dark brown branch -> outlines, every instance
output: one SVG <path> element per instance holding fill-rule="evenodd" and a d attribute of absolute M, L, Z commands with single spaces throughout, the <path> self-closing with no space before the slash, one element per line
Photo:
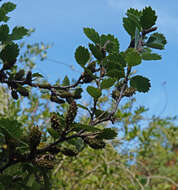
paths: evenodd
<path fill-rule="evenodd" d="M 152 32 L 157 30 L 157 27 L 151 27 L 153 28 L 146 29 L 142 31 L 142 36 L 141 34 L 142 39 L 148 34 Z M 133 38 L 130 43 L 128 48 L 134 48 L 135 46 L 135 38 Z"/>
<path fill-rule="evenodd" d="M 119 97 L 116 102 L 115 105 L 115 106 L 111 112 L 107 117 L 100 119 L 97 118 L 92 124 L 93 124 L 93 126 L 103 122 L 106 121 L 111 121 L 113 124 L 113 119 L 112 119 L 118 108 L 120 102 L 122 98 L 124 93 L 127 86 L 127 85 L 129 78 L 128 78 L 130 74 L 131 70 L 131 67 L 128 67 L 126 76 L 124 80 L 123 85 L 122 85 Z"/>
<path fill-rule="evenodd" d="M 143 36 L 145 36 L 147 34 L 157 30 L 157 27 L 153 27 L 148 29 L 143 30 L 142 35 Z"/>
<path fill-rule="evenodd" d="M 41 154 L 47 152 L 49 149 L 50 151 L 50 148 L 62 142 L 67 141 L 73 138 L 80 137 L 81 137 L 81 134 L 85 131 L 83 130 L 82 130 L 76 134 L 66 137 L 65 136 L 60 138 L 60 139 L 55 142 L 50 144 L 43 148 L 37 150 L 37 154 Z"/>

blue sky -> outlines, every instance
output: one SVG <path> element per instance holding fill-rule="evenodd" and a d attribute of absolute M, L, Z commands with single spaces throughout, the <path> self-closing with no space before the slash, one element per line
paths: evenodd
<path fill-rule="evenodd" d="M 48 76 L 52 81 L 58 78 L 63 78 L 67 73 L 72 78 L 77 78 L 80 74 L 81 69 L 76 63 L 74 57 L 75 49 L 80 45 L 88 46 L 88 40 L 83 33 L 82 27 L 93 27 L 100 33 L 110 33 L 115 35 L 119 39 L 121 50 L 123 50 L 127 48 L 129 41 L 129 37 L 122 27 L 122 19 L 127 9 L 131 7 L 141 9 L 148 5 L 157 11 L 158 18 L 157 25 L 161 33 L 164 33 L 167 39 L 168 43 L 165 50 L 161 51 L 162 61 L 146 62 L 136 68 L 138 73 L 151 79 L 152 86 L 150 92 L 146 94 L 140 94 L 136 95 L 138 105 L 144 105 L 150 109 L 150 114 L 159 115 L 165 106 L 164 112 L 160 116 L 173 115 L 178 114 L 178 83 L 177 85 L 178 77 L 178 50 L 177 46 L 178 42 L 178 14 L 177 10 L 178 4 L 177 0 L 166 1 L 156 0 L 89 0 L 77 0 L 73 1 L 69 0 L 54 0 L 50 1 L 34 0 L 26 1 L 14 0 L 13 2 L 17 3 L 17 9 L 9 15 L 12 17 L 10 22 L 12 26 L 21 25 L 25 26 L 28 28 L 35 28 L 36 32 L 30 37 L 29 42 L 44 42 L 54 44 L 52 48 L 49 50 L 48 57 L 58 61 L 75 67 L 75 72 L 64 65 L 48 61 L 38 64 L 37 68 Z"/>

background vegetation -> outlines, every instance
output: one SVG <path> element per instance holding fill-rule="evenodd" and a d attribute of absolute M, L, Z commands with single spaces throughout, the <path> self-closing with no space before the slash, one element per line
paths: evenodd
<path fill-rule="evenodd" d="M 134 72 L 133 68 L 142 63 L 142 60 L 160 60 L 161 56 L 151 51 L 155 49 L 163 50 L 166 43 L 165 35 L 155 32 L 157 28 L 155 26 L 157 18 L 156 13 L 151 7 L 146 7 L 142 10 L 129 9 L 123 19 L 123 26 L 130 36 L 130 43 L 125 51 L 121 51 L 119 41 L 113 35 L 99 34 L 92 28 L 84 28 L 84 32 L 91 42 L 88 48 L 79 45 L 75 52 L 76 62 L 83 68 L 83 72 L 78 79 L 71 79 L 67 76 L 62 80 L 58 80 L 52 85 L 39 73 L 33 73 L 35 64 L 32 57 L 36 56 L 45 61 L 48 45 L 43 44 L 27 44 L 17 41 L 32 32 L 23 27 L 14 27 L 11 31 L 6 23 L 9 19 L 7 13 L 15 9 L 15 4 L 9 2 L 3 4 L 0 9 L 0 32 L 1 50 L 0 55 L 1 63 L 0 78 L 1 86 L 0 101 L 1 105 L 0 126 L 0 189 L 110 189 L 128 189 L 163 190 L 169 189 L 174 190 L 178 188 L 177 160 L 178 148 L 178 129 L 175 123 L 176 118 L 161 118 L 154 116 L 150 118 L 145 117 L 147 109 L 142 106 L 134 107 L 134 94 L 140 92 L 144 93 L 149 91 L 151 84 L 149 79 Z"/>

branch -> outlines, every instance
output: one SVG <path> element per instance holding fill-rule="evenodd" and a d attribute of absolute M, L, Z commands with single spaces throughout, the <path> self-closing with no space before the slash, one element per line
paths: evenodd
<path fill-rule="evenodd" d="M 178 184 L 174 182 L 171 178 L 164 176 L 145 176 L 148 180 L 149 182 L 150 180 L 151 179 L 156 178 L 166 180 L 170 182 L 170 183 L 174 185 L 178 188 Z M 148 186 L 150 184 L 148 183 L 144 186 Z"/>
<path fill-rule="evenodd" d="M 82 130 L 76 134 L 72 135 L 68 137 L 64 137 L 66 136 L 60 138 L 60 139 L 55 142 L 50 144 L 43 148 L 37 150 L 37 154 L 41 154 L 48 151 L 49 149 L 50 151 L 50 148 L 62 142 L 67 141 L 73 138 L 80 137 L 81 137 L 81 134 L 85 131 Z"/>
<path fill-rule="evenodd" d="M 93 124 L 93 126 L 103 122 L 106 121 L 111 121 L 113 124 L 114 122 L 112 119 L 118 108 L 120 102 L 122 98 L 124 93 L 127 86 L 128 80 L 129 80 L 129 76 L 131 71 L 131 67 L 128 67 L 127 69 L 127 73 L 122 86 L 121 89 L 119 97 L 116 102 L 115 106 L 111 112 L 108 116 L 102 119 L 101 119 L 96 118 L 98 119 L 94 120 L 92 124 Z"/>
<path fill-rule="evenodd" d="M 153 28 L 146 29 L 142 31 L 142 37 L 143 37 L 147 34 L 157 30 L 157 27 L 151 27 Z"/>

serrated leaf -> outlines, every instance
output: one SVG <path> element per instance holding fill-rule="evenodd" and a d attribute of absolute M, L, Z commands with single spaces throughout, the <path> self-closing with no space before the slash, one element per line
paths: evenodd
<path fill-rule="evenodd" d="M 90 95 L 91 96 L 95 99 L 97 99 L 102 95 L 101 90 L 92 86 L 88 86 L 87 89 L 87 91 Z"/>
<path fill-rule="evenodd" d="M 78 64 L 82 66 L 82 67 L 87 63 L 90 58 L 90 54 L 87 48 L 83 47 L 84 46 L 80 46 L 76 49 L 75 54 L 75 58 Z"/>
<path fill-rule="evenodd" d="M 149 91 L 150 87 L 151 87 L 150 80 L 148 78 L 138 75 L 135 76 L 130 79 L 130 86 L 136 88 L 136 90 L 140 92 L 144 92 L 144 93 Z"/>
<path fill-rule="evenodd" d="M 108 76 L 112 78 L 114 78 L 118 80 L 124 77 L 125 76 L 123 71 L 121 70 L 115 69 L 111 69 L 113 70 L 109 70 L 106 74 Z"/>
<path fill-rule="evenodd" d="M 148 53 L 144 52 L 143 54 L 142 52 L 142 59 L 145 60 L 160 60 L 162 58 L 161 55 L 154 53 Z"/>
<path fill-rule="evenodd" d="M 13 11 L 16 7 L 17 6 L 13 3 L 9 2 L 5 3 L 0 7 L 0 21 L 2 21 L 6 22 L 10 19 L 8 18 L 10 17 L 6 16 L 7 13 Z"/>
<path fill-rule="evenodd" d="M 140 18 L 141 17 L 137 17 L 139 16 L 132 13 L 128 12 L 127 12 L 126 16 L 127 15 L 129 20 L 133 23 L 135 24 L 135 28 L 136 28 L 140 29 L 138 30 L 141 31 Z"/>
<path fill-rule="evenodd" d="M 140 18 L 140 22 L 143 29 L 147 29 L 155 25 L 157 19 L 156 12 L 149 6 L 150 7 L 145 7 L 142 12 L 142 16 Z"/>
<path fill-rule="evenodd" d="M 123 20 L 123 25 L 125 29 L 131 37 L 133 39 L 135 36 L 135 31 L 137 27 L 139 31 L 141 31 L 140 18 L 140 14 L 138 10 L 130 9 L 129 9 L 126 14 L 129 17 L 124 17 Z"/>
<path fill-rule="evenodd" d="M 116 136 L 117 138 L 117 131 L 116 133 L 115 129 L 107 128 L 103 129 L 102 132 L 96 137 L 103 139 L 109 139 L 107 140 L 114 139 Z"/>
<path fill-rule="evenodd" d="M 105 34 L 101 35 L 100 40 L 101 38 L 100 43 L 103 48 L 107 42 L 106 49 L 106 51 L 110 53 L 113 52 L 119 52 L 119 47 L 120 47 L 118 39 L 114 37 L 115 36 L 109 34 L 107 35 L 103 35 Z"/>
<path fill-rule="evenodd" d="M 142 11 L 137 10 L 139 9 L 129 8 L 131 9 L 128 9 L 126 14 L 128 15 L 131 14 L 135 16 L 135 18 L 136 16 L 139 21 L 141 14 L 142 16 Z"/>
<path fill-rule="evenodd" d="M 66 75 L 63 80 L 62 82 L 62 86 L 69 86 L 70 85 L 70 81 L 67 75 Z"/>
<path fill-rule="evenodd" d="M 160 33 L 155 33 L 151 35 L 146 43 L 146 46 L 151 48 L 160 49 L 164 49 L 166 43 L 167 43 L 166 39 L 164 35 Z"/>
<path fill-rule="evenodd" d="M 33 72 L 32 77 L 43 78 L 44 78 L 42 74 L 41 76 L 41 74 L 37 72 L 38 73 L 34 73 Z"/>
<path fill-rule="evenodd" d="M 123 56 L 121 54 L 117 53 L 112 53 L 108 55 L 103 61 L 104 66 L 106 70 L 106 75 L 112 78 L 116 78 L 118 80 L 123 77 L 125 76 L 124 69 L 125 65 L 125 61 Z"/>
<path fill-rule="evenodd" d="M 13 28 L 13 30 L 11 34 L 10 36 L 9 34 L 9 39 L 12 40 L 17 40 L 21 39 L 26 35 L 28 34 L 28 30 L 24 27 L 23 26 L 21 27 L 15 26 L 17 27 Z"/>
<path fill-rule="evenodd" d="M 103 57 L 103 55 L 99 47 L 93 44 L 89 44 L 89 47 L 92 53 L 96 59 L 101 60 Z"/>
<path fill-rule="evenodd" d="M 101 89 L 107 89 L 113 86 L 115 82 L 116 81 L 112 78 L 107 78 L 109 79 L 104 79 L 101 83 L 101 87 L 100 85 Z"/>
<path fill-rule="evenodd" d="M 11 62 L 15 60 L 19 54 L 19 49 L 18 45 L 12 42 L 10 43 L 4 48 L 3 49 L 0 53 L 0 58 L 5 62 Z"/>
<path fill-rule="evenodd" d="M 161 59 L 161 55 L 154 53 L 151 52 L 153 51 L 149 48 L 144 48 L 142 55 L 142 59 L 145 60 L 160 60 Z"/>
<path fill-rule="evenodd" d="M 114 68 L 117 69 L 123 69 L 126 65 L 125 57 L 125 53 L 122 52 L 118 53 L 114 52 L 115 53 L 111 53 L 106 57 L 105 58 L 103 61 L 105 67 L 111 69 L 111 68 L 114 69 Z"/>
<path fill-rule="evenodd" d="M 99 32 L 97 32 L 92 28 L 84 28 L 83 30 L 86 36 L 92 41 L 96 44 L 100 44 L 100 37 L 98 33 Z"/>
<path fill-rule="evenodd" d="M 126 52 L 125 56 L 125 60 L 126 60 L 129 66 L 135 66 L 141 64 L 141 61 L 142 59 L 138 52 L 133 48 L 129 48 Z"/>
<path fill-rule="evenodd" d="M 1 25 L 0 28 L 0 41 L 4 42 L 5 41 L 6 41 L 8 37 L 9 29 L 8 25 L 4 24 L 5 25 Z"/>

